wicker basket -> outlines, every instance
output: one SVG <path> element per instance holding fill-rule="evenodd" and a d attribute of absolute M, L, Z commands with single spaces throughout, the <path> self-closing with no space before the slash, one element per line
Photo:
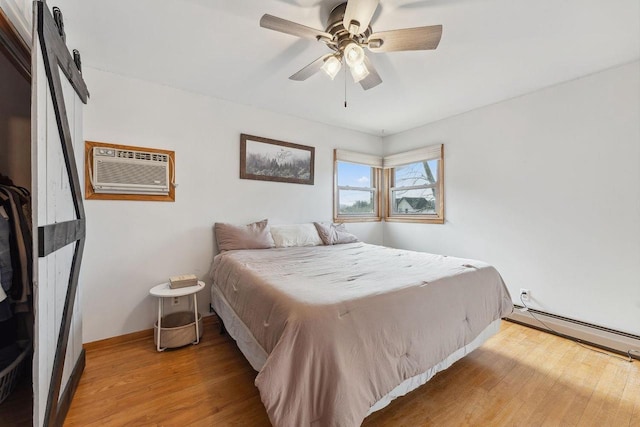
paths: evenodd
<path fill-rule="evenodd" d="M 27 344 L 17 358 L 8 366 L 0 372 L 0 404 L 6 399 L 8 398 L 20 379 L 23 368 L 28 355 L 31 349 L 31 345 Z"/>
<path fill-rule="evenodd" d="M 162 318 L 161 339 L 160 343 L 162 348 L 172 348 L 181 347 L 192 343 L 196 341 L 196 334 L 194 316 L 193 312 L 182 311 L 169 314 Z M 198 312 L 198 321 L 199 337 L 202 337 L 203 329 L 202 315 Z M 154 342 L 157 346 L 158 340 L 158 325 L 155 321 L 154 328 Z"/>

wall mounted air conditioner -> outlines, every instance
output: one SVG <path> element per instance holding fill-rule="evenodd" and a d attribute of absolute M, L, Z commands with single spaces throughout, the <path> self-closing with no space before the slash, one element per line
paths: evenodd
<path fill-rule="evenodd" d="M 170 159 L 167 154 L 100 147 L 93 147 L 93 155 L 92 172 L 90 177 L 95 193 L 106 194 L 131 194 L 154 195 L 167 195 L 169 191 L 170 180 L 169 176 L 170 168 Z"/>

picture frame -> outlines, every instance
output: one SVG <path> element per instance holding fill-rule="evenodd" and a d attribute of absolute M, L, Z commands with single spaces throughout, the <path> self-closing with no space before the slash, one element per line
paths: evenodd
<path fill-rule="evenodd" d="M 308 146 L 245 134 L 241 134 L 240 143 L 240 178 L 245 179 L 314 185 L 314 179 L 315 147 Z"/>

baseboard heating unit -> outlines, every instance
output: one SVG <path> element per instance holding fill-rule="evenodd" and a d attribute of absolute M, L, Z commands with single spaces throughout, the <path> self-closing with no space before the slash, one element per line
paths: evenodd
<path fill-rule="evenodd" d="M 558 335 L 562 336 L 565 335 L 579 340 L 585 344 L 587 344 L 617 353 L 626 355 L 636 359 L 640 360 L 640 336 L 611 329 L 537 310 L 515 305 L 515 309 L 513 313 L 506 318 L 508 320 Z M 543 322 L 554 330 L 549 330 L 531 315 L 532 313 Z"/>

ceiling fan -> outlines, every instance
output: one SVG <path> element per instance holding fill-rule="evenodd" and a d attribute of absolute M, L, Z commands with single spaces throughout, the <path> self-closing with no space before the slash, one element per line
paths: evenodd
<path fill-rule="evenodd" d="M 325 43 L 333 52 L 322 56 L 290 77 L 291 80 L 304 81 L 322 69 L 332 80 L 338 74 L 344 61 L 349 68 L 355 82 L 359 82 L 365 91 L 381 84 L 382 80 L 363 50 L 364 46 L 374 53 L 383 52 L 420 50 L 432 50 L 437 48 L 442 34 L 442 25 L 427 26 L 394 30 L 374 33 L 369 25 L 380 0 L 349 0 L 333 8 L 329 16 L 326 29 L 323 31 L 267 14 L 263 15 L 260 21 L 261 27 L 303 38 L 313 39 Z"/>

